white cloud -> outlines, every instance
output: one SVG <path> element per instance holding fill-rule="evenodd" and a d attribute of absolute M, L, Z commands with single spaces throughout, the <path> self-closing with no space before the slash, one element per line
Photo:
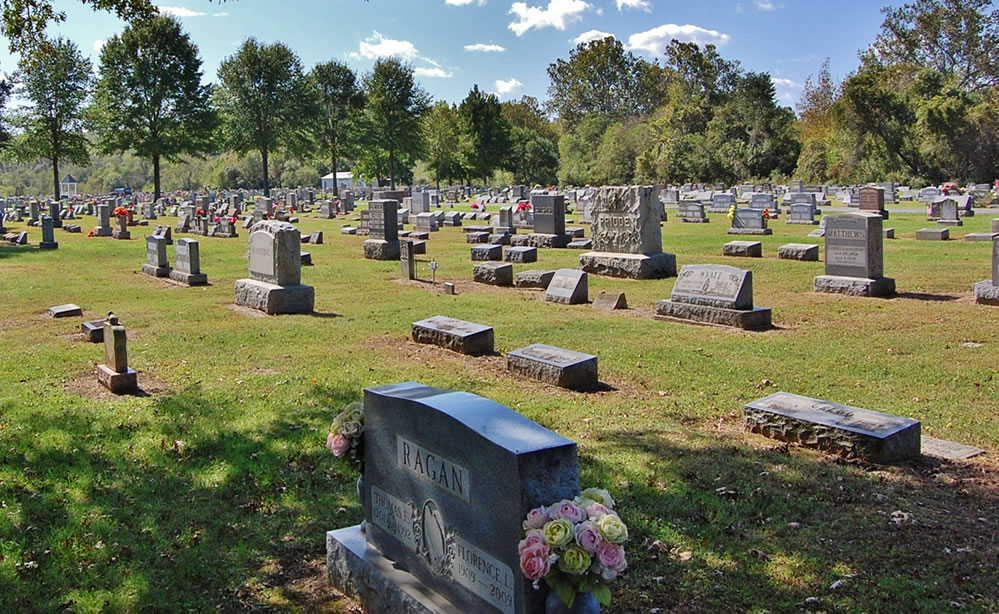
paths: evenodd
<path fill-rule="evenodd" d="M 171 15 L 179 18 L 192 17 L 205 16 L 206 13 L 191 10 L 187 8 L 183 7 L 157 6 L 157 8 L 160 14 Z"/>
<path fill-rule="evenodd" d="M 564 31 L 568 25 L 580 20 L 585 11 L 594 8 L 589 3 L 583 0 L 549 0 L 547 8 L 535 7 L 530 7 L 524 2 L 513 2 L 509 13 L 515 15 L 518 20 L 511 22 L 508 26 L 517 36 L 521 36 L 532 28 L 539 29 L 551 27 Z"/>
<path fill-rule="evenodd" d="M 452 74 L 439 67 L 426 68 L 424 67 L 417 67 L 413 69 L 414 75 L 423 77 L 434 78 L 451 78 Z"/>
<path fill-rule="evenodd" d="M 471 4 L 474 0 L 445 0 L 445 5 L 458 6 L 463 6 Z M 486 4 L 486 0 L 478 0 L 477 2 L 478 6 L 483 6 Z"/>
<path fill-rule="evenodd" d="M 649 0 L 616 0 L 617 7 L 619 11 L 623 11 L 626 8 L 643 10 L 647 12 L 651 12 L 651 5 Z"/>
<path fill-rule="evenodd" d="M 229 12 L 216 12 L 218 13 L 214 13 L 210 16 L 215 17 L 225 17 L 229 16 Z"/>
<path fill-rule="evenodd" d="M 765 11 L 773 11 L 780 8 L 783 8 L 784 4 L 776 4 L 769 0 L 754 0 L 754 4 L 758 10 Z"/>
<path fill-rule="evenodd" d="M 507 50 L 504 47 L 494 44 L 477 43 L 475 44 L 465 45 L 464 48 L 466 51 L 481 52 L 503 52 Z"/>
<path fill-rule="evenodd" d="M 506 96 L 514 94 L 522 88 L 523 84 L 515 78 L 511 78 L 508 80 L 496 80 L 494 84 L 499 96 Z"/>
<path fill-rule="evenodd" d="M 719 47 L 724 46 L 730 39 L 730 35 L 688 24 L 684 25 L 665 24 L 650 30 L 633 34 L 629 37 L 627 47 L 629 49 L 642 51 L 652 56 L 662 54 L 673 38 L 682 42 L 692 42 L 700 45 L 713 44 Z"/>
<path fill-rule="evenodd" d="M 103 39 L 98 39 L 94 41 L 92 48 L 93 53 L 98 54 L 101 52 L 107 41 Z"/>
<path fill-rule="evenodd" d="M 407 60 L 418 58 L 418 50 L 411 42 L 403 40 L 396 40 L 387 38 L 377 31 L 373 31 L 373 34 L 360 42 L 358 52 L 350 52 L 349 57 L 357 58 L 376 59 L 386 57 L 397 56 Z"/>
<path fill-rule="evenodd" d="M 775 86 L 778 100 L 788 104 L 792 104 L 796 102 L 800 96 L 802 88 L 801 84 L 786 78 L 770 77 Z"/>
<path fill-rule="evenodd" d="M 595 30 L 590 30 L 581 34 L 571 41 L 576 45 L 578 45 L 596 40 L 600 40 L 609 37 L 614 37 L 614 35 L 610 33 L 600 31 L 593 29 Z"/>

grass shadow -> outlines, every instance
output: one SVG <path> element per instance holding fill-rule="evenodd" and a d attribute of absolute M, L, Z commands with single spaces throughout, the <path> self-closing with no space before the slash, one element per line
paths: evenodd
<path fill-rule="evenodd" d="M 912 292 L 899 292 L 887 298 L 890 299 L 907 299 L 931 302 L 946 302 L 955 301 L 960 298 L 956 296 L 943 294 L 936 294 Z"/>

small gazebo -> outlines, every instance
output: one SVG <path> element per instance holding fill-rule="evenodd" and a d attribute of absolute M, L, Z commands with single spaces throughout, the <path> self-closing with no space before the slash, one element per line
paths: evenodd
<path fill-rule="evenodd" d="M 63 196 L 73 197 L 78 195 L 78 181 L 69 174 L 67 174 L 60 183 L 60 194 Z"/>

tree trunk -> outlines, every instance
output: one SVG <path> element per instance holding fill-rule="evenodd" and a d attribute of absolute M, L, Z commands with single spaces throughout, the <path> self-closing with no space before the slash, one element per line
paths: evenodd
<path fill-rule="evenodd" d="M 337 175 L 337 155 L 336 146 L 334 145 L 331 149 L 332 170 L 334 186 L 333 193 L 335 198 L 339 198 L 339 193 Z"/>
<path fill-rule="evenodd" d="M 263 189 L 265 198 L 270 196 L 269 189 L 268 159 L 268 152 L 265 148 L 260 150 L 263 164 L 263 171 L 264 185 Z"/>
<path fill-rule="evenodd" d="M 154 153 L 152 157 L 153 163 L 154 185 L 154 196 L 153 203 L 157 202 L 160 198 L 161 194 L 160 173 L 160 156 L 158 153 Z"/>
<path fill-rule="evenodd" d="M 389 161 L 390 169 L 389 167 L 390 177 L 390 189 L 394 190 L 396 189 L 395 176 L 395 162 L 394 151 L 390 150 L 389 153 Z"/>
<path fill-rule="evenodd" d="M 56 201 L 60 201 L 60 182 L 59 177 L 58 158 L 55 156 L 52 160 L 53 175 L 54 183 L 54 197 Z"/>

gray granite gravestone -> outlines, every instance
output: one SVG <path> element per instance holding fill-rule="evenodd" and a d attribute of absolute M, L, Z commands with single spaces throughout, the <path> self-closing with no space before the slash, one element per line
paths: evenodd
<path fill-rule="evenodd" d="M 859 210 L 866 212 L 876 213 L 882 216 L 883 219 L 889 219 L 889 215 L 884 206 L 885 200 L 885 192 L 882 187 L 866 186 L 859 189 Z"/>
<path fill-rule="evenodd" d="M 628 309 L 627 299 L 625 293 L 621 292 L 616 293 L 601 291 L 595 298 L 592 304 L 592 309 L 603 311 L 611 311 L 615 310 Z"/>
<path fill-rule="evenodd" d="M 591 200 L 591 206 L 593 251 L 582 254 L 579 259 L 582 270 L 594 274 L 637 279 L 660 279 L 676 275 L 676 259 L 674 255 L 662 252 L 662 239 L 659 216 L 656 210 L 655 188 L 647 186 L 607 187 L 598 189 Z"/>
<path fill-rule="evenodd" d="M 95 236 L 102 237 L 107 237 L 112 236 L 113 231 L 110 220 L 111 206 L 107 204 L 99 204 L 97 207 L 98 226 L 93 229 Z"/>
<path fill-rule="evenodd" d="M 550 384 L 565 388 L 578 390 L 592 388 L 598 384 L 598 365 L 596 356 L 591 355 L 543 344 L 536 344 L 510 352 L 505 356 L 508 371 Z"/>
<path fill-rule="evenodd" d="M 778 248 L 778 259 L 806 261 L 819 261 L 819 245 L 792 243 L 783 245 Z"/>
<path fill-rule="evenodd" d="M 368 221 L 369 239 L 365 241 L 363 246 L 365 258 L 377 260 L 396 260 L 400 258 L 398 232 L 398 201 L 388 199 L 370 200 L 368 210 L 369 214 Z"/>
<path fill-rule="evenodd" d="M 588 302 L 588 276 L 586 272 L 572 269 L 558 269 L 546 288 L 545 301 L 571 305 L 576 304 L 584 304 Z"/>
<path fill-rule="evenodd" d="M 168 277 L 171 270 L 167 257 L 166 248 L 167 246 L 165 237 L 153 235 L 146 238 L 146 255 L 147 261 L 142 265 L 141 269 L 144 274 L 156 277 Z"/>
<path fill-rule="evenodd" d="M 772 229 L 767 227 L 767 220 L 763 215 L 762 210 L 745 208 L 735 210 L 731 226 L 727 231 L 728 234 L 741 234 L 764 235 L 772 234 Z"/>
<path fill-rule="evenodd" d="M 948 226 L 963 226 L 963 222 L 959 216 L 957 201 L 952 198 L 945 198 L 933 204 L 939 205 L 939 219 L 935 222 L 939 225 Z"/>
<path fill-rule="evenodd" d="M 559 237 L 565 236 L 565 217 L 564 194 L 531 193 L 530 202 L 534 215 L 534 233 Z M 568 243 L 568 237 L 565 242 Z M 557 245 L 561 247 L 565 245 Z"/>
<path fill-rule="evenodd" d="M 975 284 L 974 289 L 976 303 L 991 305 L 999 305 L 999 238 L 993 240 L 992 245 L 992 280 L 984 280 Z"/>
<path fill-rule="evenodd" d="M 60 318 L 81 316 L 83 313 L 82 309 L 76 305 L 71 303 L 50 307 L 48 310 L 48 314 L 53 318 Z"/>
<path fill-rule="evenodd" d="M 526 614 L 543 610 L 542 593 L 533 589 L 520 571 L 517 549 L 523 517 L 534 507 L 574 496 L 578 488 L 578 462 L 574 443 L 534 423 L 510 409 L 473 394 L 440 389 L 409 383 L 365 389 L 365 449 L 363 501 L 367 531 L 357 527 L 327 533 L 327 566 L 331 581 L 339 588 L 357 596 L 367 612 Z"/>
<path fill-rule="evenodd" d="M 809 225 L 816 225 L 820 223 L 814 219 L 815 207 L 807 203 L 792 203 L 789 208 L 789 216 L 786 223 L 790 224 Z"/>
<path fill-rule="evenodd" d="M 415 254 L 413 248 L 413 241 L 407 240 L 400 240 L 400 268 L 402 280 L 412 280 L 416 278 L 415 271 Z"/>
<path fill-rule="evenodd" d="M 200 254 L 198 241 L 191 239 L 178 239 L 176 243 L 175 256 L 175 268 L 168 273 L 171 279 L 184 283 L 190 286 L 207 285 L 207 275 L 200 272 Z"/>
<path fill-rule="evenodd" d="M 895 293 L 895 280 L 883 276 L 883 245 L 882 218 L 879 214 L 859 212 L 826 216 L 823 221 L 826 229 L 825 240 L 825 274 L 814 279 L 814 291 L 873 297 L 889 296 Z"/>
<path fill-rule="evenodd" d="M 44 216 L 41 218 L 42 234 L 42 238 L 39 244 L 39 249 L 46 250 L 58 249 L 58 243 L 54 240 L 53 219 L 49 216 Z"/>
<path fill-rule="evenodd" d="M 412 324 L 412 337 L 415 342 L 436 345 L 464 354 L 474 355 L 479 354 L 488 354 L 494 352 L 494 328 L 443 316 L 435 316 Z"/>
<path fill-rule="evenodd" d="M 127 341 L 125 328 L 121 325 L 117 316 L 109 312 L 108 316 L 104 323 L 105 364 L 98 365 L 97 372 L 97 380 L 115 395 L 133 391 L 137 389 L 137 373 L 127 365 Z"/>
<path fill-rule="evenodd" d="M 499 286 L 509 286 L 513 284 L 513 265 L 506 263 L 493 261 L 479 262 L 473 266 L 473 282 Z"/>
<path fill-rule="evenodd" d="M 704 205 L 698 202 L 692 201 L 684 201 L 680 203 L 677 216 L 685 223 L 709 223 L 710 220 L 706 217 Z"/>
<path fill-rule="evenodd" d="M 775 195 L 763 193 L 753 193 L 750 198 L 749 208 L 753 209 L 762 210 L 767 209 L 772 214 L 776 212 L 777 206 Z"/>
<path fill-rule="evenodd" d="M 724 265 L 686 265 L 681 269 L 669 299 L 661 300 L 656 303 L 656 318 L 688 321 L 734 327 L 750 330 L 762 330 L 772 327 L 771 309 L 756 307 L 753 303 L 752 272 Z"/>
<path fill-rule="evenodd" d="M 254 225 L 249 238 L 249 279 L 236 280 L 236 304 L 263 311 L 268 314 L 311 313 L 314 307 L 314 287 L 301 284 L 301 270 L 300 231 L 290 223 L 268 220 Z"/>
<path fill-rule="evenodd" d="M 731 207 L 736 205 L 736 198 L 734 194 L 726 194 L 716 194 L 712 195 L 708 211 L 712 213 L 728 213 Z"/>
<path fill-rule="evenodd" d="M 746 430 L 773 438 L 794 443 L 850 458 L 857 458 L 878 463 L 888 463 L 918 457 L 920 453 L 921 426 L 920 421 L 783 392 L 779 392 L 744 406 L 744 425 Z"/>

